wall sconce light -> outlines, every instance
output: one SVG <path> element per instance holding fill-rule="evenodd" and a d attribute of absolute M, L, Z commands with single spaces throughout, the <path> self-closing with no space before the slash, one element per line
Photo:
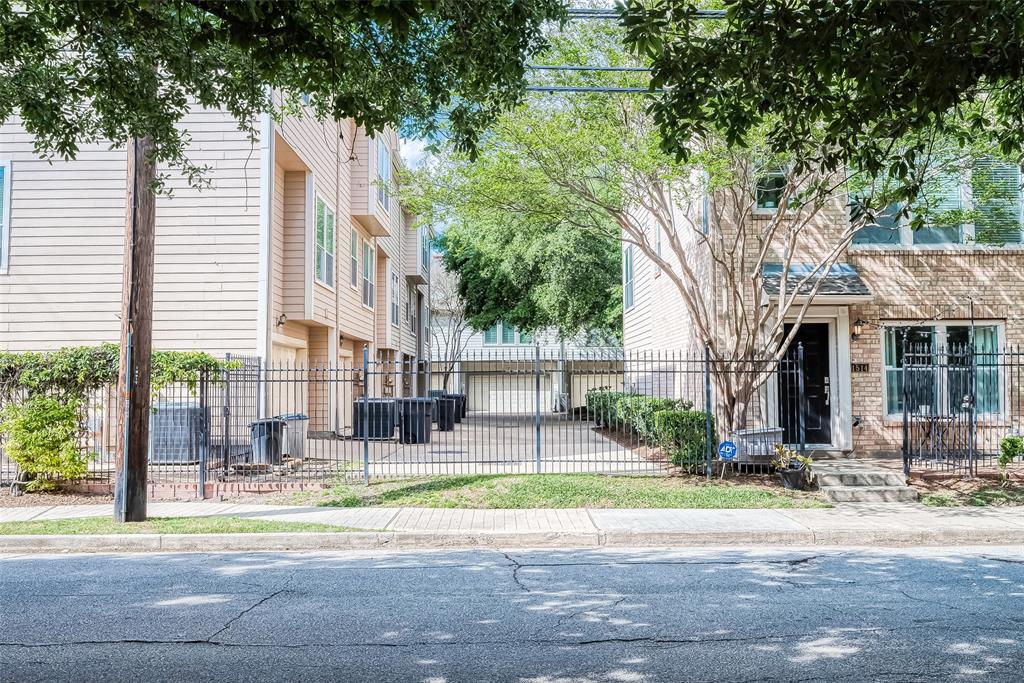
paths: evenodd
<path fill-rule="evenodd" d="M 859 339 L 863 331 L 863 327 L 866 323 L 862 319 L 858 319 L 853 323 L 852 328 L 851 341 L 855 341 Z"/>
<path fill-rule="evenodd" d="M 287 315 L 283 313 L 279 315 L 276 321 L 276 326 L 280 327 L 284 326 L 287 320 Z"/>

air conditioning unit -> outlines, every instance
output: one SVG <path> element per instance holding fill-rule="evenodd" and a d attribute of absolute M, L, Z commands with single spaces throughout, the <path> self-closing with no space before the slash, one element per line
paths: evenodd
<path fill-rule="evenodd" d="M 199 453 L 204 431 L 204 414 L 198 403 L 188 402 L 157 402 L 154 406 L 150 419 L 149 462 L 153 464 L 193 464 L 199 462 Z"/>

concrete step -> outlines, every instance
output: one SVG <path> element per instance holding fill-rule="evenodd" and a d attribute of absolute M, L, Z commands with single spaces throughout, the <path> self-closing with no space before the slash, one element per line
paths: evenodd
<path fill-rule="evenodd" d="M 883 486 L 905 486 L 905 480 L 897 473 L 877 470 L 871 471 L 857 471 L 829 470 L 815 473 L 812 467 L 815 479 L 819 487 Z"/>
<path fill-rule="evenodd" d="M 900 486 L 822 486 L 821 490 L 832 502 L 848 502 L 867 503 L 890 502 L 915 502 L 919 499 L 917 491 L 909 486 L 902 485 Z"/>

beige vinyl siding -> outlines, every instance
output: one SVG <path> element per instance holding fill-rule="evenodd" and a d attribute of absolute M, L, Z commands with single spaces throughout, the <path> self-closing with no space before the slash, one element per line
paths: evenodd
<path fill-rule="evenodd" d="M 107 149 L 101 144 L 83 146 L 78 160 L 47 162 L 32 152 L 32 139 L 14 118 L 0 126 L 0 158 L 12 160 L 10 268 L 8 274 L 0 276 L 0 350 L 21 351 L 118 340 L 119 329 L 121 266 L 125 209 L 126 151 Z M 218 112 L 194 111 L 182 122 L 192 138 L 188 156 L 195 162 L 209 166 L 210 187 L 202 191 L 189 187 L 183 176 L 165 168 L 172 196 L 161 195 L 157 201 L 154 315 L 154 343 L 157 348 L 178 349 L 202 348 L 214 352 L 250 353 L 255 351 L 258 250 L 259 153 L 230 117 Z"/>

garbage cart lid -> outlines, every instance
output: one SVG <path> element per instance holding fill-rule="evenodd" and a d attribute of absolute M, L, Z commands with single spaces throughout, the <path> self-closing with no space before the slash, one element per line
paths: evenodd
<path fill-rule="evenodd" d="M 395 400 L 406 402 L 414 402 L 433 403 L 436 399 L 433 397 L 403 397 Z"/>
<path fill-rule="evenodd" d="M 732 432 L 735 435 L 750 435 L 775 434 L 784 431 L 782 427 L 758 427 L 754 428 L 737 429 Z"/>
<path fill-rule="evenodd" d="M 308 416 L 302 413 L 291 413 L 287 414 L 278 415 L 275 419 L 286 421 L 292 421 L 309 420 Z"/>
<path fill-rule="evenodd" d="M 280 417 L 270 417 L 256 420 L 248 424 L 250 427 L 261 424 L 272 424 L 285 423 L 285 420 Z"/>

